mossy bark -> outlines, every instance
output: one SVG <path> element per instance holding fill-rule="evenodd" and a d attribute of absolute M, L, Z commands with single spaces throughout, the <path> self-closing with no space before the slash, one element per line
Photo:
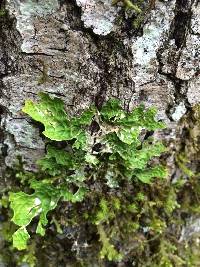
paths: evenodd
<path fill-rule="evenodd" d="M 102 1 L 98 0 L 26 0 L 22 1 L 2 0 L 0 6 L 0 112 L 1 119 L 0 142 L 1 153 L 0 158 L 0 189 L 2 194 L 16 185 L 14 174 L 20 159 L 25 169 L 34 172 L 36 168 L 35 161 L 45 153 L 45 141 L 41 134 L 40 125 L 35 125 L 21 110 L 26 98 L 37 99 L 38 92 L 42 91 L 62 98 L 65 102 L 67 111 L 74 115 L 94 103 L 99 109 L 107 98 L 116 97 L 121 100 L 126 110 L 130 110 L 136 105 L 142 102 L 148 107 L 152 105 L 158 107 L 158 119 L 164 120 L 167 125 L 167 129 L 155 134 L 169 146 L 169 151 L 163 159 L 169 167 L 170 173 L 169 181 L 175 181 L 181 176 L 189 180 L 189 175 L 185 171 L 183 165 L 194 174 L 191 183 L 183 188 L 178 196 L 179 203 L 196 202 L 194 186 L 198 189 L 199 155 L 199 128 L 200 77 L 199 73 L 200 67 L 200 1 L 160 1 L 139 3 L 140 7 L 144 11 L 142 15 L 138 15 L 134 10 L 126 9 L 122 0 L 113 5 L 111 0 Z M 86 225 L 73 210 L 74 216 L 78 218 L 73 227 L 65 227 L 64 234 L 58 236 L 50 223 L 46 241 L 35 236 L 35 243 L 44 245 L 41 254 L 37 250 L 38 266 L 132 266 L 134 260 L 137 266 L 146 266 L 140 262 L 139 254 L 134 254 L 135 247 L 142 246 L 142 233 L 139 245 L 135 240 L 129 240 L 121 246 L 127 246 L 127 257 L 120 263 L 111 263 L 95 260 L 99 250 L 99 243 L 92 242 L 92 246 L 86 242 L 88 236 L 93 240 L 98 241 L 99 236 L 92 225 L 89 230 Z M 193 216 L 193 211 L 184 203 L 180 228 L 183 228 L 183 222 L 189 223 L 182 231 L 175 231 L 177 240 L 181 237 L 182 242 L 198 236 L 200 231 L 198 227 L 189 227 L 198 221 L 198 211 Z M 7 251 L 8 243 L 2 242 L 1 254 L 13 255 L 11 266 L 18 266 L 16 262 L 20 262 L 20 253 Z M 67 215 L 73 209 L 70 205 L 62 207 L 61 216 L 64 222 Z M 156 252 L 156 242 L 147 248 L 152 251 Z M 163 246 L 172 252 L 169 244 L 158 241 Z M 30 255 L 35 250 L 33 242 L 30 246 Z M 185 229 L 189 229 L 190 234 L 183 236 Z M 167 231 L 174 231 L 171 225 Z M 6 216 L 2 216 L 2 221 L 6 220 Z M 176 218 L 180 218 L 178 211 Z"/>

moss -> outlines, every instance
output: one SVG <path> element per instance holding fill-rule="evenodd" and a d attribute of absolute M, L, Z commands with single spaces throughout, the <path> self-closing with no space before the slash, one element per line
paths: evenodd
<path fill-rule="evenodd" d="M 1 8 L 0 11 L 0 17 L 2 17 L 6 16 L 7 11 L 5 9 Z"/>
<path fill-rule="evenodd" d="M 182 145 L 182 150 L 184 150 L 185 154 L 190 161 L 195 159 L 199 160 L 200 156 L 200 144 L 199 146 L 200 140 L 200 105 L 198 104 L 193 107 L 188 115 L 183 118 L 182 122 L 187 132 L 187 136 L 185 144 Z"/>
<path fill-rule="evenodd" d="M 111 244 L 109 238 L 108 238 L 104 229 L 102 225 L 100 223 L 97 227 L 99 236 L 100 238 L 101 244 L 102 242 L 102 247 L 100 251 L 100 258 L 102 259 L 106 258 L 110 261 L 121 261 L 123 257 L 115 248 L 113 244 Z"/>
<path fill-rule="evenodd" d="M 114 192 L 107 196 L 103 193 L 93 194 L 81 204 L 67 206 L 63 203 L 60 204 L 49 225 L 51 233 L 51 237 L 47 235 L 45 238 L 33 238 L 26 251 L 18 253 L 12 250 L 8 253 L 15 254 L 16 267 L 20 262 L 30 262 L 33 267 L 36 260 L 35 266 L 39 266 L 44 259 L 39 256 L 42 252 L 44 258 L 46 253 L 52 255 L 56 254 L 56 264 L 66 261 L 69 266 L 95 266 L 94 263 L 98 263 L 98 266 L 105 266 L 107 260 L 114 262 L 123 261 L 126 265 L 131 260 L 137 262 L 136 266 L 149 267 L 193 266 L 197 267 L 199 255 L 197 249 L 197 244 L 192 240 L 192 248 L 186 241 L 185 245 L 177 243 L 178 225 L 183 225 L 182 213 L 184 214 L 194 212 L 194 203 L 198 203 L 191 192 L 191 187 L 195 190 L 195 194 L 199 194 L 193 180 L 184 184 L 178 182 L 174 184 L 166 182 L 164 186 L 161 182 L 143 187 L 139 184 L 135 183 L 131 190 L 131 194 L 127 194 L 128 188 L 124 189 L 125 192 L 116 197 Z M 70 256 L 63 252 L 61 247 L 65 244 L 70 253 Z M 76 250 L 70 251 L 75 241 L 77 244 Z M 37 247 L 42 245 L 46 248 L 41 251 Z M 45 266 L 51 266 L 48 259 Z M 8 240 L 10 240 L 11 235 L 8 230 Z M 171 225 L 175 226 L 176 231 L 172 230 Z M 35 249 L 30 251 L 30 246 Z M 62 239 L 56 239 L 60 235 Z M 31 227 L 35 227 L 35 222 Z M 59 254 L 60 260 L 57 259 Z M 9 225 L 6 229 L 10 229 Z"/>
<path fill-rule="evenodd" d="M 134 3 L 130 0 L 113 0 L 113 4 L 117 4 L 118 2 L 122 2 L 124 5 L 126 9 L 130 9 L 134 11 L 138 14 L 142 12 L 141 8 L 138 6 L 139 5 Z"/>
<path fill-rule="evenodd" d="M 198 168 L 196 167 L 199 160 L 198 133 L 197 128 L 199 124 L 199 107 L 195 107 L 190 113 L 185 116 L 181 122 L 181 129 L 185 128 L 186 135 L 177 152 L 176 159 L 177 168 L 180 174 L 175 181 L 163 180 L 157 180 L 150 184 L 144 184 L 135 179 L 131 184 L 127 181 L 121 181 L 120 187 L 108 189 L 107 184 L 96 180 L 90 183 L 90 193 L 82 203 L 71 203 L 61 202 L 53 213 L 49 213 L 49 224 L 47 228 L 48 235 L 42 238 L 34 235 L 36 220 L 29 227 L 32 238 L 26 251 L 22 252 L 14 251 L 9 242 L 11 234 L 7 229 L 11 226 L 6 222 L 11 216 L 8 211 L 6 197 L 2 198 L 3 211 L 6 215 L 4 227 L 6 241 L 4 245 L 5 257 L 8 261 L 12 256 L 13 266 L 19 266 L 23 261 L 39 267 L 48 266 L 112 266 L 117 266 L 120 261 L 126 266 L 133 264 L 139 267 L 198 267 L 200 259 L 198 235 L 180 242 L 181 229 L 191 216 L 198 216 L 200 212 L 200 188 Z M 13 187 L 29 190 L 26 185 L 32 174 L 23 172 L 22 165 L 15 173 Z"/>
<path fill-rule="evenodd" d="M 125 9 L 125 11 L 132 20 L 132 26 L 134 30 L 139 30 L 141 26 L 144 22 L 148 15 L 151 10 L 155 8 L 155 0 L 151 0 L 147 1 L 139 0 L 135 1 L 131 0 L 113 0 L 113 4 L 115 5 L 118 4 L 122 4 Z"/>

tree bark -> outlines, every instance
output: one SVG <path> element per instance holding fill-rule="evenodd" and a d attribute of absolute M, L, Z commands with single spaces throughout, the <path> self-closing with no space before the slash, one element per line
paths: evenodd
<path fill-rule="evenodd" d="M 1 177 L 0 186 L 1 192 L 5 191 L 11 181 L 7 180 L 9 170 L 15 168 L 17 157 L 21 157 L 26 170 L 36 171 L 35 161 L 45 153 L 45 142 L 37 125 L 21 112 L 25 99 L 37 99 L 39 91 L 45 92 L 63 99 L 66 105 L 67 111 L 73 114 L 77 113 L 94 103 L 98 108 L 111 97 L 116 97 L 121 100 L 125 109 L 130 111 L 135 106 L 142 102 L 148 107 L 155 105 L 158 109 L 158 118 L 165 121 L 167 129 L 158 136 L 169 145 L 171 152 L 166 160 L 169 167 L 171 176 L 174 180 L 179 174 L 175 158 L 179 150 L 187 148 L 191 156 L 191 167 L 194 171 L 198 170 L 199 159 L 196 150 L 190 151 L 191 143 L 191 135 L 185 134 L 189 127 L 197 129 L 197 135 L 199 139 L 199 126 L 197 120 L 191 117 L 193 107 L 200 102 L 200 2 L 196 0 L 156 1 L 154 7 L 147 2 L 143 4 L 145 10 L 144 19 L 138 27 L 134 28 L 132 24 L 136 17 L 135 13 L 131 10 L 125 11 L 122 2 L 112 6 L 112 0 L 1 0 L 0 27 L 0 80 L 1 150 L 0 169 Z M 65 266 L 47 264 L 43 262 L 40 266 Z M 61 240 L 59 245 L 61 250 L 65 248 Z M 69 259 L 67 266 L 72 266 Z M 200 232 L 197 226 L 194 231 Z"/>

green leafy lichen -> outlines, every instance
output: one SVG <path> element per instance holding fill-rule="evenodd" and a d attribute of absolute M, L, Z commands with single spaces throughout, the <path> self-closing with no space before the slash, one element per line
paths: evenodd
<path fill-rule="evenodd" d="M 16 249 L 22 250 L 27 248 L 27 242 L 30 237 L 30 236 L 27 231 L 26 228 L 22 227 L 18 229 L 13 235 L 13 247 L 18 248 Z"/>
<path fill-rule="evenodd" d="M 0 257 L 10 266 L 20 266 L 25 263 L 32 267 L 37 266 L 105 266 L 116 265 L 146 267 L 175 267 L 199 267 L 200 256 L 199 251 L 199 235 L 195 234 L 187 240 L 179 241 L 181 229 L 188 226 L 188 218 L 198 218 L 200 213 L 199 204 L 200 195 L 199 172 L 197 165 L 199 152 L 198 140 L 199 132 L 199 110 L 197 106 L 183 119 L 185 138 L 180 147 L 176 145 L 177 152 L 175 158 L 177 166 L 176 179 L 169 181 L 169 179 L 162 179 L 162 169 L 154 155 L 146 164 L 142 163 L 143 168 L 128 168 L 130 159 L 129 147 L 137 152 L 141 150 L 148 151 L 148 146 L 160 145 L 151 137 L 147 137 L 153 133 L 141 125 L 142 117 L 136 114 L 145 113 L 147 109 L 136 109 L 135 118 L 127 119 L 127 112 L 121 109 L 119 101 L 112 101 L 105 109 L 95 111 L 90 118 L 91 125 L 87 124 L 81 124 L 82 136 L 63 142 L 57 142 L 47 139 L 46 156 L 38 161 L 39 173 L 29 173 L 22 170 L 22 163 L 12 175 L 12 192 L 24 193 L 28 198 L 38 190 L 30 189 L 31 181 L 49 184 L 55 191 L 68 188 L 68 191 L 77 196 L 80 201 L 77 202 L 75 197 L 66 202 L 60 197 L 56 208 L 47 213 L 48 224 L 42 228 L 49 230 L 45 237 L 34 234 L 40 220 L 41 213 L 35 216 L 27 226 L 20 227 L 9 221 L 13 214 L 8 208 L 8 202 L 5 189 L 0 205 L 1 213 L 5 215 L 8 221 L 4 221 L 0 234 L 5 241 Z M 12 234 L 18 230 L 22 235 L 13 235 L 13 240 L 22 251 L 18 251 L 9 245 L 12 240 Z M 78 117 L 68 116 L 73 125 Z M 126 118 L 126 125 L 121 124 Z M 128 153 L 126 162 L 126 149 Z M 152 123 L 160 123 L 156 121 Z"/>
<path fill-rule="evenodd" d="M 11 193 L 9 197 L 10 202 L 10 206 L 14 213 L 12 220 L 15 224 L 21 227 L 14 233 L 13 238 L 13 244 L 15 248 L 21 249 L 25 249 L 27 241 L 30 237 L 26 229 L 26 227 L 30 224 L 34 217 L 39 216 L 39 219 L 36 231 L 39 234 L 43 236 L 45 232 L 44 226 L 46 226 L 48 222 L 46 216 L 49 211 L 55 209 L 60 198 L 63 197 L 65 201 L 70 201 L 74 202 L 82 200 L 82 194 L 81 190 L 77 191 L 74 195 L 64 185 L 59 187 L 55 187 L 50 184 L 49 181 L 38 181 L 34 180 L 30 182 L 30 187 L 36 191 L 30 195 L 23 192 Z"/>
<path fill-rule="evenodd" d="M 91 183 L 99 183 L 103 186 L 106 186 L 108 191 L 113 188 L 119 188 L 125 183 L 137 183 L 142 186 L 144 184 L 151 184 L 154 178 L 163 178 L 167 176 L 166 168 L 160 165 L 153 163 L 153 159 L 160 156 L 166 149 L 162 142 L 155 141 L 153 137 L 145 138 L 145 133 L 159 129 L 163 129 L 166 126 L 161 122 L 157 121 L 155 117 L 157 112 L 155 108 L 151 108 L 147 109 L 142 105 L 129 112 L 122 109 L 119 101 L 115 99 L 109 100 L 99 111 L 93 106 L 83 112 L 78 116 L 71 116 L 67 114 L 63 101 L 61 99 L 51 97 L 47 94 L 41 93 L 39 102 L 34 102 L 30 100 L 26 101 L 23 111 L 30 116 L 34 120 L 43 124 L 45 129 L 43 133 L 48 139 L 47 151 L 45 156 L 37 162 L 39 170 L 35 175 L 31 175 L 29 180 L 27 174 L 21 175 L 21 179 L 29 183 L 29 187 L 35 191 L 31 194 L 23 192 L 11 192 L 9 198 L 11 208 L 14 214 L 12 220 L 17 225 L 20 227 L 13 235 L 13 243 L 16 248 L 21 249 L 26 248 L 29 237 L 27 230 L 27 226 L 31 224 L 34 218 L 38 218 L 36 233 L 43 236 L 48 222 L 47 217 L 48 212 L 54 210 L 60 200 L 74 203 L 82 201 L 87 197 L 97 194 L 90 189 Z M 92 220 L 99 229 L 100 240 L 103 245 L 100 256 L 109 260 L 120 260 L 122 257 L 110 242 L 105 230 L 102 224 L 109 223 L 115 216 L 115 212 L 118 214 L 121 208 L 125 208 L 124 214 L 134 214 L 138 209 L 137 204 L 132 201 L 127 201 L 127 207 L 117 198 L 113 198 L 113 205 L 103 199 L 100 203 L 100 209 Z M 134 221 L 129 220 L 127 225 L 135 231 L 139 226 L 138 220 Z M 58 141 L 65 141 L 63 146 L 57 145 Z M 98 126 L 96 130 L 92 129 L 94 122 Z M 90 214 L 89 218 L 94 215 Z M 156 220 L 158 225 L 159 219 Z"/>

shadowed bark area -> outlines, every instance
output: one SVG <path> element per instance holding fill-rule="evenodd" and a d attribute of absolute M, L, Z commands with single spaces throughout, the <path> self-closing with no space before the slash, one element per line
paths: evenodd
<path fill-rule="evenodd" d="M 166 220 L 167 228 L 164 236 L 170 240 L 170 234 L 178 241 L 178 252 L 174 252 L 170 244 L 163 241 L 164 237 L 153 240 L 141 231 L 137 231 L 137 240 L 126 237 L 125 241 L 120 244 L 115 240 L 116 245 L 125 256 L 121 263 L 99 259 L 100 235 L 95 226 L 84 221 L 80 215 L 92 206 L 91 200 L 85 200 L 83 205 L 61 204 L 54 214 L 54 222 L 49 223 L 45 239 L 35 235 L 29 249 L 29 267 L 36 254 L 37 262 L 36 266 L 143 266 L 154 266 L 146 260 L 158 254 L 158 248 L 162 247 L 162 255 L 169 254 L 171 262 L 156 266 L 200 266 L 196 262 L 190 265 L 174 259 L 182 253 L 187 242 L 196 242 L 200 232 L 198 212 L 190 207 L 194 203 L 198 204 L 198 193 L 193 188 L 198 188 L 200 115 L 199 110 L 200 90 L 200 4 L 198 0 L 155 1 L 155 8 L 152 1 L 136 2 L 144 12 L 140 15 L 124 6 L 124 1 L 118 1 L 114 6 L 111 0 L 1 0 L 0 5 L 0 143 L 0 191 L 2 195 L 13 188 L 18 188 L 19 182 L 15 176 L 20 167 L 34 173 L 37 169 L 36 160 L 44 155 L 46 142 L 41 133 L 41 125 L 35 123 L 21 111 L 26 99 L 37 100 L 41 91 L 60 98 L 64 101 L 67 112 L 71 114 L 78 114 L 93 103 L 100 109 L 106 100 L 115 97 L 122 101 L 124 109 L 129 111 L 142 102 L 147 107 L 155 106 L 158 110 L 158 118 L 166 123 L 167 129 L 153 134 L 169 146 L 169 152 L 161 158 L 169 168 L 169 179 L 172 183 L 182 176 L 187 182 L 180 191 L 174 188 L 179 204 L 183 203 L 182 210 L 175 212 L 174 226 Z M 2 266 L 26 266 L 21 263 L 26 261 L 23 253 L 8 248 L 11 240 L 8 234 L 6 242 L 0 235 L 0 255 L 2 259 Z M 6 223 L 11 215 L 1 203 L 2 217 L 0 215 L 1 229 L 12 227 Z M 160 185 L 155 188 L 147 188 L 149 200 L 159 193 Z M 138 252 L 145 238 L 150 240 L 145 252 Z M 56 219 L 62 227 L 63 233 L 57 233 Z M 193 251 L 187 253 L 200 257 L 195 246 Z M 168 194 L 170 188 L 163 188 L 162 194 Z M 188 178 L 188 169 L 195 174 Z M 73 224 L 67 223 L 73 221 L 73 215 L 77 221 Z M 94 197 L 93 201 L 99 201 Z M 179 226 L 177 220 L 181 221 Z"/>

